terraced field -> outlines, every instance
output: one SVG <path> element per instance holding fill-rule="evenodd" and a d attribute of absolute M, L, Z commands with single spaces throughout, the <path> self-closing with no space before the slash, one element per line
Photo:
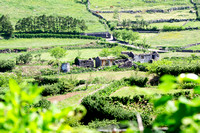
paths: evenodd
<path fill-rule="evenodd" d="M 140 10 L 153 9 L 157 8 L 158 9 L 167 9 L 176 6 L 192 6 L 192 5 L 189 0 L 174 0 L 153 0 L 150 2 L 145 2 L 145 0 L 90 0 L 91 6 L 92 9 L 97 10 L 109 10 L 122 9 L 126 10 L 127 9 Z"/>

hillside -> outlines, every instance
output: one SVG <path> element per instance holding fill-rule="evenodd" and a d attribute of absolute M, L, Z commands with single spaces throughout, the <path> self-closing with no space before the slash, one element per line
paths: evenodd
<path fill-rule="evenodd" d="M 43 15 L 43 14 L 48 15 L 52 15 L 69 16 L 74 17 L 79 19 L 83 19 L 85 20 L 88 27 L 88 30 L 85 32 L 101 32 L 106 31 L 103 25 L 99 22 L 98 18 L 94 16 L 90 13 L 87 10 L 84 4 L 78 3 L 77 3 L 73 0 L 25 0 L 1 0 L 0 3 L 0 16 L 3 15 L 9 15 L 10 18 L 13 24 L 14 24 L 21 18 L 30 16 Z"/>

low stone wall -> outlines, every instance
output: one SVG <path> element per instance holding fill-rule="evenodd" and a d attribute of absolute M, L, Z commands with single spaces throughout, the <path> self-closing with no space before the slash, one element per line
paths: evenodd
<path fill-rule="evenodd" d="M 107 38 L 111 38 L 111 34 L 108 32 L 97 32 L 95 33 L 81 33 L 81 35 L 93 36 L 98 37 Z"/>
<path fill-rule="evenodd" d="M 183 52 L 196 53 L 200 53 L 200 50 L 178 50 L 175 52 Z"/>
<path fill-rule="evenodd" d="M 1 51 L 0 49 L 0 53 L 13 53 L 26 52 L 28 50 L 26 49 L 2 49 Z"/>

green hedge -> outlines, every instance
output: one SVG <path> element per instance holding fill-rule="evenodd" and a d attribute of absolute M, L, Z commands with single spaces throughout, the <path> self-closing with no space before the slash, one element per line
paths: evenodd
<path fill-rule="evenodd" d="M 14 69 L 15 65 L 16 65 L 15 61 L 9 60 L 0 60 L 0 72 L 12 71 L 10 70 Z"/>
<path fill-rule="evenodd" d="M 98 40 L 96 39 L 100 40 L 102 38 L 93 36 L 77 35 L 62 34 L 52 34 L 48 33 L 34 34 L 27 34 L 23 33 L 19 34 L 20 33 L 14 35 L 16 36 L 14 37 L 19 38 L 70 38 L 85 39 L 93 39 Z"/>

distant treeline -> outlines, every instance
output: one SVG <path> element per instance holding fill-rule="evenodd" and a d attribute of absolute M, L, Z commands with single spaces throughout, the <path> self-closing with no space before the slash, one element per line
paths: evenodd
<path fill-rule="evenodd" d="M 88 28 L 86 25 L 85 20 L 78 19 L 68 16 L 64 17 L 60 16 L 48 16 L 44 15 L 38 16 L 32 16 L 24 18 L 18 20 L 15 26 L 13 26 L 8 16 L 2 15 L 0 18 L 0 33 L 5 36 L 8 37 L 12 37 L 14 30 L 17 32 L 24 33 L 22 32 L 31 33 L 71 33 L 75 34 L 77 33 L 84 32 Z"/>
<path fill-rule="evenodd" d="M 33 16 L 25 18 L 18 20 L 18 21 L 15 26 L 15 30 L 19 32 L 48 32 L 52 33 L 63 32 L 79 32 L 84 31 L 88 28 L 87 27 L 84 20 L 82 20 L 67 16 L 66 17 L 56 16 L 49 16 L 43 15 L 41 16 Z"/>

